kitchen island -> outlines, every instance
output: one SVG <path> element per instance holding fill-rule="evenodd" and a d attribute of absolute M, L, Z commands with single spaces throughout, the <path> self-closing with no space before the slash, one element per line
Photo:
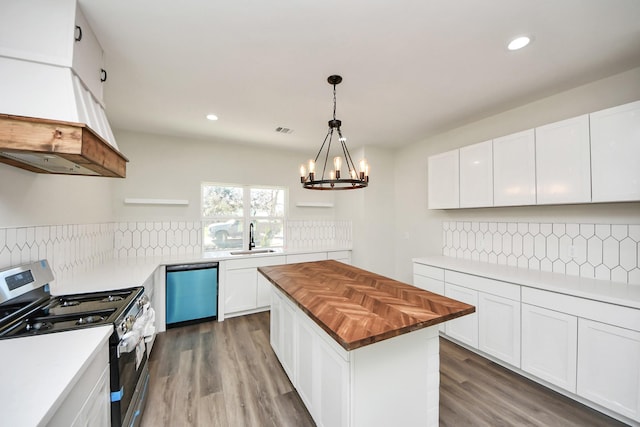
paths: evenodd
<path fill-rule="evenodd" d="M 474 312 L 475 307 L 333 260 L 258 268 L 263 280 L 268 280 L 273 286 L 271 313 L 271 344 L 283 367 L 318 426 L 438 426 L 439 358 L 438 324 Z"/>

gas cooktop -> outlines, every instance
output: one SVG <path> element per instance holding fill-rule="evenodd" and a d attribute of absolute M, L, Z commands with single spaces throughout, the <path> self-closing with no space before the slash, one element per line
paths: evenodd
<path fill-rule="evenodd" d="M 83 327 L 118 323 L 118 319 L 126 311 L 142 292 L 142 288 L 130 288 L 121 290 L 86 294 L 79 294 L 54 297 L 44 301 L 22 317 L 0 329 L 0 338 L 13 337 L 71 330 Z"/>
<path fill-rule="evenodd" d="M 119 333 L 127 330 L 132 326 L 126 324 L 127 317 L 136 314 L 132 312 L 140 305 L 143 288 L 138 287 L 116 290 L 59 296 L 50 296 L 48 282 L 54 278 L 45 260 L 0 272 L 0 309 L 0 339 L 72 330 L 79 328 L 112 324 L 118 328 Z"/>

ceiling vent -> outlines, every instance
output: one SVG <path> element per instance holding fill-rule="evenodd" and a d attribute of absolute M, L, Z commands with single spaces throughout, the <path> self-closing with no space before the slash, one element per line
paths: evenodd
<path fill-rule="evenodd" d="M 289 134 L 293 133 L 293 130 L 289 128 L 283 127 L 277 127 L 275 130 L 276 132 L 285 134 Z"/>

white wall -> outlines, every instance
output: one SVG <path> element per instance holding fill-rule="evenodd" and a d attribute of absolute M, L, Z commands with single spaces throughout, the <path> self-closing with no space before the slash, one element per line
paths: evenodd
<path fill-rule="evenodd" d="M 127 179 L 117 182 L 114 186 L 113 198 L 116 221 L 141 221 L 176 220 L 196 221 L 200 219 L 200 182 L 213 182 L 280 186 L 289 188 L 289 218 L 333 219 L 335 210 L 323 208 L 301 208 L 294 206 L 301 201 L 313 201 L 334 202 L 334 195 L 330 192 L 304 190 L 299 182 L 298 168 L 308 157 L 310 153 L 296 152 L 242 145 L 232 141 L 200 140 L 122 131 L 117 131 L 116 135 L 120 149 L 130 160 L 127 171 Z M 189 199 L 189 206 L 127 205 L 122 201 L 126 198 Z"/>
<path fill-rule="evenodd" d="M 447 132 L 405 147 L 397 152 L 395 158 L 395 230 L 396 242 L 395 279 L 411 282 L 411 258 L 442 253 L 442 222 L 468 220 L 517 221 L 532 222 L 546 220 L 556 222 L 594 222 L 640 224 L 640 203 L 561 206 L 447 210 L 427 210 L 427 159 L 430 155 L 568 118 L 640 99 L 640 67 L 627 72 L 572 89 Z"/>
<path fill-rule="evenodd" d="M 112 221 L 113 216 L 112 207 L 111 187 L 118 178 L 112 178 L 37 174 L 0 163 L 0 228 L 13 227 L 47 225 L 98 223 Z"/>
<path fill-rule="evenodd" d="M 370 184 L 366 189 L 342 191 L 337 193 L 337 214 L 339 218 L 352 220 L 353 236 L 352 265 L 389 277 L 394 276 L 394 255 L 395 251 L 394 220 L 394 171 L 393 152 L 387 149 L 368 146 L 353 152 L 352 156 L 357 165 L 361 158 L 366 158 L 371 168 Z"/>

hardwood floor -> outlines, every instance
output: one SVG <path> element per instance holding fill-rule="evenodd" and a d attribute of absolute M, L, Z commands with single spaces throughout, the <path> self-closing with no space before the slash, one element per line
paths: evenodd
<path fill-rule="evenodd" d="M 141 427 L 179 426 L 266 427 L 302 427 L 315 425 L 309 414 L 282 369 L 269 344 L 269 312 L 229 319 L 222 322 L 208 322 L 171 329 L 157 336 L 150 362 L 151 378 L 147 405 Z M 441 339 L 440 426 L 617 426 L 622 424 L 511 372 L 446 340 Z"/>
<path fill-rule="evenodd" d="M 564 427 L 613 426 L 622 426 L 626 425 L 607 416 L 546 388 L 445 339 L 440 338 L 440 368 L 441 372 L 440 395 L 440 427 L 457 426 L 560 426 Z"/>
<path fill-rule="evenodd" d="M 209 322 L 172 329 L 157 336 L 150 360 L 150 381 L 149 396 L 141 427 L 171 426 L 244 427 L 314 426 L 313 421 L 280 365 L 269 344 L 269 313 L 264 313 L 228 319 L 223 322 Z"/>

